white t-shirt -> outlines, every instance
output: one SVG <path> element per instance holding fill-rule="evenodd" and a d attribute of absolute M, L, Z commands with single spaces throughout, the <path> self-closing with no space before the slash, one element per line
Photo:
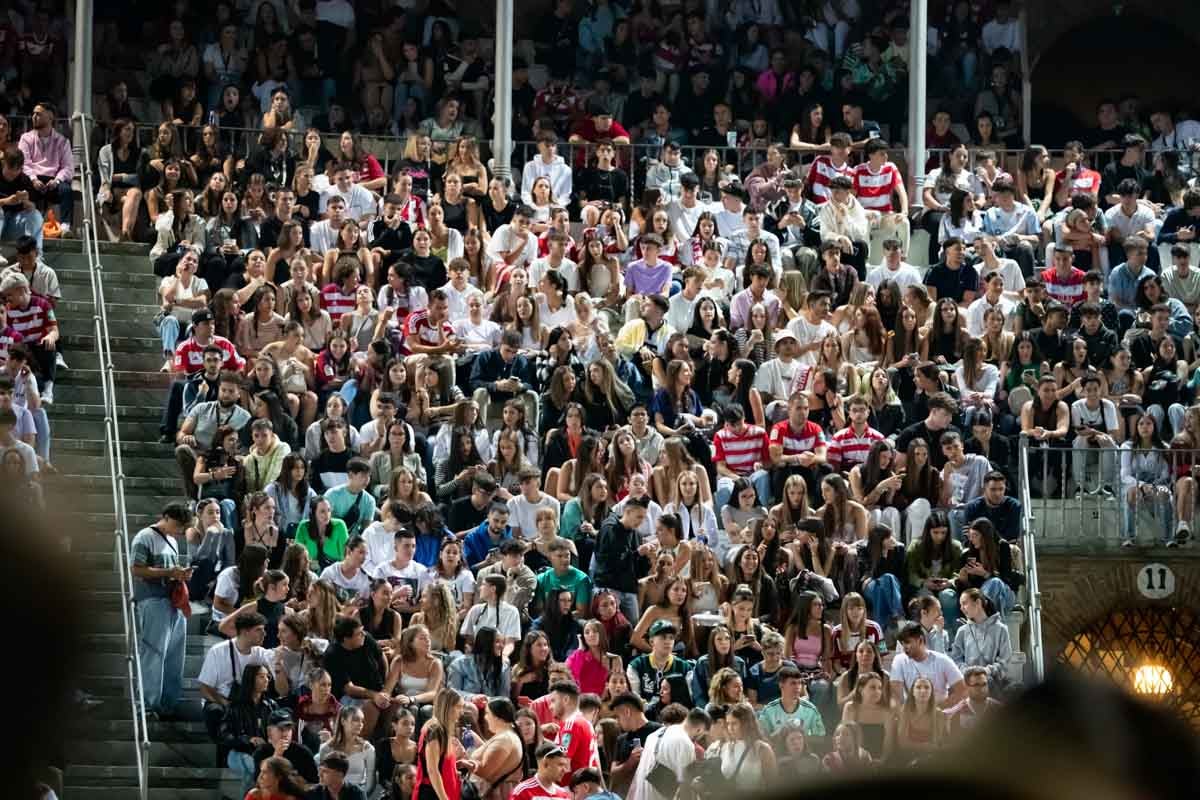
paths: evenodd
<path fill-rule="evenodd" d="M 245 667 L 252 664 L 264 665 L 270 670 L 274 670 L 271 658 L 272 651 L 260 646 L 254 646 L 248 654 L 244 655 L 238 651 L 233 639 L 215 645 L 206 653 L 198 679 L 203 684 L 210 687 L 223 697 L 229 698 L 234 681 L 240 681 Z"/>
<path fill-rule="evenodd" d="M 1089 427 L 1107 432 L 1118 428 L 1120 419 L 1116 407 L 1112 401 L 1106 398 L 1101 398 L 1100 408 L 1094 410 L 1087 407 L 1087 402 L 1084 398 L 1074 401 L 1071 406 L 1071 428 Z"/>
<path fill-rule="evenodd" d="M 476 580 L 470 569 L 463 567 L 452 580 L 445 581 L 432 567 L 428 569 L 422 574 L 420 588 L 422 592 L 436 581 L 443 581 L 449 585 L 456 607 L 462 608 L 465 595 L 474 594 L 476 586 Z"/>
<path fill-rule="evenodd" d="M 478 603 L 471 608 L 465 618 L 460 629 L 460 633 L 465 636 L 475 636 L 478 629 L 482 627 L 490 627 L 495 628 L 498 634 L 510 640 L 517 640 L 521 638 L 521 627 L 519 611 L 510 603 L 501 601 L 498 606 L 493 606 L 483 603 Z"/>
<path fill-rule="evenodd" d="M 831 323 L 823 319 L 817 325 L 809 324 L 802 313 L 788 323 L 788 328 L 797 338 L 798 342 L 801 347 L 812 344 L 832 335 L 836 335 L 837 331 Z M 818 349 L 813 349 L 797 357 L 798 363 L 806 365 L 812 365 L 817 363 Z"/>
<path fill-rule="evenodd" d="M 773 358 L 763 363 L 756 374 L 754 386 L 759 392 L 770 396 L 776 400 L 786 400 L 789 395 L 791 386 L 797 372 L 801 367 L 801 362 L 796 358 L 785 364 L 780 358 Z"/>
<path fill-rule="evenodd" d="M 932 681 L 934 692 L 934 699 L 939 702 L 947 696 L 950 688 L 963 680 L 962 673 L 952 659 L 945 654 L 927 650 L 924 661 L 915 661 L 902 652 L 896 655 L 891 668 L 891 680 L 901 683 L 906 693 L 918 677 L 926 677 Z"/>
<path fill-rule="evenodd" d="M 194 276 L 186 286 L 173 275 L 163 277 L 160 283 L 159 290 L 160 299 L 171 286 L 176 286 L 175 293 L 175 301 L 190 300 L 201 294 L 209 294 L 209 288 L 205 279 Z M 171 308 L 171 315 L 183 324 L 189 324 L 193 313 L 196 309 L 191 307 L 175 304 Z"/>
<path fill-rule="evenodd" d="M 980 296 L 969 305 L 966 314 L 966 326 L 968 334 L 972 337 L 977 338 L 983 335 L 985 328 L 985 313 L 994 306 L 984 296 Z M 1005 318 L 1004 330 L 1012 330 L 1012 316 L 1016 306 L 1015 302 L 1002 294 L 994 307 L 1001 311 Z"/>
<path fill-rule="evenodd" d="M 340 196 L 345 202 L 345 217 L 349 220 L 359 221 L 364 217 L 373 217 L 376 210 L 376 205 L 370 191 L 357 184 L 351 184 L 348 190 L 344 192 L 338 189 L 337 185 L 331 185 L 320 197 L 319 209 L 321 213 L 325 213 L 329 199 L 334 196 Z M 335 230 L 334 247 L 337 247 L 337 232 Z"/>
<path fill-rule="evenodd" d="M 422 583 L 422 578 L 428 568 L 413 559 L 407 565 L 401 568 L 396 567 L 393 560 L 376 565 L 373 577 L 387 580 L 392 585 L 393 590 L 406 585 L 410 587 L 412 591 L 410 603 L 415 605 Z"/>
<path fill-rule="evenodd" d="M 684 725 L 680 724 L 662 728 L 649 735 L 643 746 L 643 757 L 639 763 L 629 790 L 628 800 L 670 800 L 670 797 L 661 794 L 648 782 L 647 777 L 656 765 L 661 764 L 670 769 L 678 780 L 684 781 L 686 769 L 696 760 L 695 746 L 688 734 Z"/>
<path fill-rule="evenodd" d="M 488 250 L 488 254 L 499 261 L 503 261 L 502 254 L 516 247 L 517 237 L 510 224 L 505 224 L 500 226 L 492 236 Z M 537 237 L 531 231 L 527 231 L 523 250 L 511 266 L 529 267 L 537 257 Z M 537 285 L 531 281 L 529 285 Z"/>
<path fill-rule="evenodd" d="M 569 298 L 555 311 L 551 311 L 544 297 L 539 296 L 539 323 L 549 331 L 557 327 L 567 328 L 578 322 L 578 316 L 575 310 L 574 304 Z"/>
<path fill-rule="evenodd" d="M 561 520 L 561 510 L 559 500 L 543 492 L 540 498 L 536 503 L 531 503 L 521 493 L 508 500 L 507 504 L 510 516 L 509 524 L 514 533 L 519 530 L 521 538 L 530 540 L 536 537 L 536 512 L 542 508 L 553 508 Z"/>
<path fill-rule="evenodd" d="M 37 474 L 39 470 L 36 453 L 33 448 L 24 442 L 19 440 L 13 440 L 10 444 L 3 446 L 0 452 L 0 458 L 7 454 L 10 451 L 15 451 L 19 453 L 23 461 L 25 477 L 29 478 Z M 27 415 L 30 413 L 25 409 Z"/>
<path fill-rule="evenodd" d="M 380 566 L 395 559 L 395 531 L 387 529 L 382 521 L 375 521 L 362 532 L 368 548 L 368 555 L 363 570 L 370 575 L 374 575 Z"/>
<path fill-rule="evenodd" d="M 564 257 L 557 267 L 550 264 L 548 257 L 541 257 L 533 261 L 529 269 L 529 286 L 537 287 L 542 277 L 548 270 L 553 269 L 563 276 L 567 283 L 568 289 L 572 294 L 579 290 L 579 274 L 578 265 L 570 259 Z"/>
<path fill-rule="evenodd" d="M 236 606 L 239 600 L 238 569 L 235 565 L 222 570 L 218 575 L 213 597 L 222 599 Z M 214 605 L 211 611 L 212 620 L 219 623 L 226 615 L 218 610 Z"/>
<path fill-rule="evenodd" d="M 447 282 L 441 289 L 447 297 L 449 312 L 449 318 L 453 320 L 458 318 L 467 316 L 469 312 L 468 301 L 473 296 L 483 296 L 482 290 L 468 283 L 462 291 L 455 289 L 451 282 Z"/>
<path fill-rule="evenodd" d="M 340 567 L 341 561 L 327 566 L 320 575 L 320 579 L 329 581 L 337 588 L 345 592 L 365 597 L 370 594 L 370 579 L 365 569 L 359 569 L 353 577 L 347 578 L 343 573 Z"/>
<path fill-rule="evenodd" d="M 455 334 L 466 346 L 468 350 L 485 350 L 499 347 L 502 331 L 499 324 L 485 317 L 478 326 L 472 322 L 468 316 L 452 320 L 452 328 Z"/>
<path fill-rule="evenodd" d="M 913 285 L 923 284 L 922 274 L 917 268 L 902 261 L 898 269 L 892 271 L 885 263 L 869 269 L 865 281 L 877 289 L 884 280 L 894 280 L 902 291 Z"/>

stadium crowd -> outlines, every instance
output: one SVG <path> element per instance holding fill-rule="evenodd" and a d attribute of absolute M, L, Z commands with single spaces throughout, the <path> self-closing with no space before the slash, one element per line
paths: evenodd
<path fill-rule="evenodd" d="M 1200 200 L 1188 170 L 1199 123 L 1156 107 L 1145 124 L 1135 101 L 1105 102 L 1055 168 L 1045 147 L 1020 147 L 1019 30 L 1011 3 L 945 3 L 929 43 L 939 104 L 926 134 L 935 155 L 918 197 L 909 197 L 888 143 L 904 137 L 908 14 L 899 3 L 824 2 L 812 19 L 776 2 L 556 4 L 536 25 L 531 54 L 546 82 L 533 89 L 530 62 L 514 61 L 513 135 L 537 149 L 515 152 L 508 183 L 480 150 L 495 106 L 480 34 L 449 5 L 217 2 L 202 19 L 181 3 L 142 18 L 117 13 L 100 20 L 99 41 L 156 41 L 145 87 L 114 79 L 97 115 L 107 128 L 97 198 L 118 239 L 150 242 L 162 311 L 151 321 L 171 382 L 163 404 L 162 444 L 173 445 L 183 494 L 132 542 L 146 710 L 175 720 L 183 695 L 186 618 L 196 602 L 210 606 L 212 645 L 197 677 L 208 731 L 250 798 L 544 798 L 709 796 L 795 775 L 913 763 L 975 726 L 1014 685 L 1009 620 L 1023 583 L 1016 477 L 1017 437 L 1033 440 L 1037 496 L 1095 495 L 1119 505 L 1125 542 L 1135 543 L 1140 509 L 1157 516 L 1164 545 L 1187 543 L 1200 471 L 1170 451 L 1197 447 L 1200 269 L 1191 264 Z M 32 129 L 4 151 L 0 206 L 18 232 L 19 269 L 0 281 L 13 334 L 7 349 L 17 436 L 48 450 L 48 428 L 35 400 L 51 401 L 55 359 L 54 286 L 37 256 L 48 203 L 70 232 L 69 192 L 49 195 L 54 103 L 32 105 Z M 403 156 L 384 168 L 362 137 L 406 136 Z M 119 74 L 126 54 L 97 43 L 98 65 Z M 0 440 L 10 416 L 0 382 Z M 1096 149 L 1117 151 L 1107 163 L 1088 166 Z M 158 123 L 142 148 L 138 124 Z"/>

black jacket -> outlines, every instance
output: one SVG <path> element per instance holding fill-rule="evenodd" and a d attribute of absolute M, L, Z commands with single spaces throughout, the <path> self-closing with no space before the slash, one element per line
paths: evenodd
<path fill-rule="evenodd" d="M 276 702 L 265 698 L 255 705 L 239 701 L 227 705 L 221 728 L 221 745 L 233 751 L 253 754 L 256 748 L 251 741 L 252 737 L 267 738 L 266 727 L 270 716 L 277 708 Z"/>
<path fill-rule="evenodd" d="M 602 524 L 597 539 L 594 553 L 595 579 L 596 586 L 623 592 L 636 593 L 638 589 L 637 568 L 639 556 L 637 551 L 642 539 L 637 531 L 628 529 L 621 524 L 620 517 L 614 512 Z"/>
<path fill-rule="evenodd" d="M 314 756 L 308 748 L 294 740 L 285 751 L 284 757 L 309 784 L 316 784 L 319 778 L 317 767 Z M 253 753 L 256 775 L 262 762 L 274 755 L 274 749 L 269 743 L 261 746 Z"/>
<path fill-rule="evenodd" d="M 550 468 L 559 467 L 572 458 L 564 429 L 559 427 L 550 437 L 541 459 L 541 465 L 544 477 Z M 582 436 L 600 436 L 598 431 L 585 427 L 582 432 Z"/>
<path fill-rule="evenodd" d="M 521 383 L 520 392 L 533 389 L 534 379 L 532 366 L 524 354 L 517 354 L 511 362 L 505 363 L 497 348 L 480 352 L 474 359 L 470 377 L 470 387 L 472 391 L 484 388 L 488 390 L 493 402 L 502 403 L 516 396 L 516 393 L 498 390 L 494 385 L 501 380 L 515 377 Z"/>

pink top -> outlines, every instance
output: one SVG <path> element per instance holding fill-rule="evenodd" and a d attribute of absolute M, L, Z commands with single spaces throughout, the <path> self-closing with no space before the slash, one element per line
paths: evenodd
<path fill-rule="evenodd" d="M 799 667 L 819 667 L 822 649 L 822 635 L 811 635 L 806 638 L 796 637 L 793 644 L 793 659 Z"/>
<path fill-rule="evenodd" d="M 608 669 L 589 650 L 579 649 L 572 652 L 568 657 L 566 663 L 578 686 L 581 693 L 603 694 L 608 676 Z"/>

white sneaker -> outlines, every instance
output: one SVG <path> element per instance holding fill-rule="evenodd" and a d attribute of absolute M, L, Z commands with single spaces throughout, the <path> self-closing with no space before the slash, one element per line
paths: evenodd
<path fill-rule="evenodd" d="M 53 391 L 54 387 L 53 381 L 47 381 L 41 394 L 41 402 L 48 405 L 53 405 L 54 401 Z"/>
<path fill-rule="evenodd" d="M 56 352 L 56 364 L 58 368 L 69 370 L 70 368 L 60 352 Z"/>

